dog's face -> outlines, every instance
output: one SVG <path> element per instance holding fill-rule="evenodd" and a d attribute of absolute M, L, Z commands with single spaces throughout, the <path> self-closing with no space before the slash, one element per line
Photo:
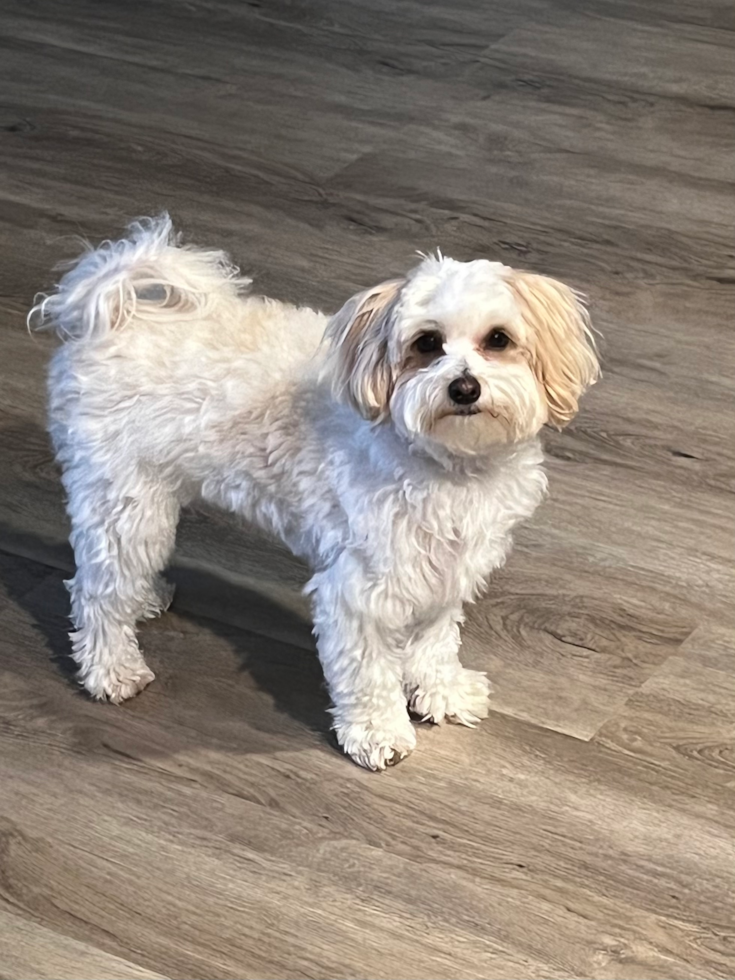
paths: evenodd
<path fill-rule="evenodd" d="M 336 395 L 351 402 L 364 417 L 376 421 L 390 421 L 407 440 L 426 449 L 461 456 L 477 456 L 489 451 L 494 445 L 529 439 L 547 422 L 561 428 L 576 414 L 579 396 L 598 377 L 599 367 L 585 309 L 576 293 L 558 281 L 482 260 L 464 263 L 438 256 L 426 258 L 406 279 L 387 282 L 353 297 L 331 320 L 326 334 L 333 347 L 333 379 Z"/>

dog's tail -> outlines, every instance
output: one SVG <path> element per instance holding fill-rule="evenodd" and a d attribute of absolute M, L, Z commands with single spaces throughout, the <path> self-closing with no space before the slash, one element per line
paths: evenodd
<path fill-rule="evenodd" d="M 115 242 L 107 241 L 95 249 L 85 242 L 85 250 L 79 258 L 61 267 L 67 269 L 53 293 L 38 295 L 28 318 L 29 326 L 38 329 L 53 328 L 64 339 L 83 341 L 101 338 L 113 330 L 123 329 L 140 311 L 149 320 L 164 316 L 182 318 L 206 316 L 212 306 L 223 299 L 234 299 L 251 284 L 221 251 L 208 251 L 180 245 L 167 213 L 158 217 L 141 219 L 129 225 L 127 237 Z"/>

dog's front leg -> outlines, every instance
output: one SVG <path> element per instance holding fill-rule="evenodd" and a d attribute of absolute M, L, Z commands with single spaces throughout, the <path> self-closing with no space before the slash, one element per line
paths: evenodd
<path fill-rule="evenodd" d="M 333 726 L 340 746 L 356 763 L 372 770 L 381 770 L 402 760 L 414 749 L 416 742 L 415 732 L 409 718 L 403 688 L 403 650 L 394 638 L 400 633 L 393 619 L 401 613 L 395 609 L 385 582 L 376 581 L 364 573 L 359 561 L 344 554 L 331 568 L 314 576 L 311 585 L 314 596 L 314 620 L 320 658 L 332 701 Z"/>
<path fill-rule="evenodd" d="M 446 720 L 472 727 L 488 715 L 491 685 L 484 673 L 463 667 L 459 659 L 458 652 L 461 643 L 459 625 L 463 620 L 461 606 L 440 613 L 433 622 L 415 634 L 407 649 L 404 664 L 404 688 L 412 711 L 425 721 L 440 723 Z"/>

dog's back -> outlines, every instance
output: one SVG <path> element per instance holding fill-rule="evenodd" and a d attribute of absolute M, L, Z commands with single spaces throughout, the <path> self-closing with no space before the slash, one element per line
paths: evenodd
<path fill-rule="evenodd" d="M 183 438 L 200 424 L 208 403 L 228 401 L 231 414 L 256 407 L 261 398 L 272 398 L 275 389 L 286 390 L 313 367 L 326 322 L 322 314 L 249 294 L 251 280 L 242 276 L 224 252 L 181 245 L 168 216 L 134 222 L 126 238 L 88 250 L 68 268 L 54 292 L 39 298 L 28 319 L 37 329 L 53 328 L 65 342 L 55 354 L 49 370 L 49 415 L 51 435 L 63 466 L 70 427 L 74 427 L 76 446 L 87 429 L 97 450 L 107 445 L 112 453 L 119 438 L 138 439 L 141 448 L 157 439 L 156 415 L 166 415 L 168 429 L 173 422 L 164 405 L 173 398 Z"/>

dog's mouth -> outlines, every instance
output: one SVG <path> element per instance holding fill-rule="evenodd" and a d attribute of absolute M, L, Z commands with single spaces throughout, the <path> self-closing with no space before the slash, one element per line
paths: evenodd
<path fill-rule="evenodd" d="M 508 420 L 499 410 L 485 406 L 481 407 L 473 403 L 472 405 L 457 405 L 447 406 L 435 419 L 434 425 L 454 419 L 461 420 L 469 427 L 471 423 L 473 428 L 483 420 L 489 424 L 496 423 L 507 424 Z"/>
<path fill-rule="evenodd" d="M 498 413 L 494 411 L 486 409 L 482 409 L 475 404 L 463 406 L 461 405 L 453 406 L 440 416 L 441 418 L 450 417 L 471 417 L 483 414 L 488 415 L 494 418 L 499 418 Z"/>

